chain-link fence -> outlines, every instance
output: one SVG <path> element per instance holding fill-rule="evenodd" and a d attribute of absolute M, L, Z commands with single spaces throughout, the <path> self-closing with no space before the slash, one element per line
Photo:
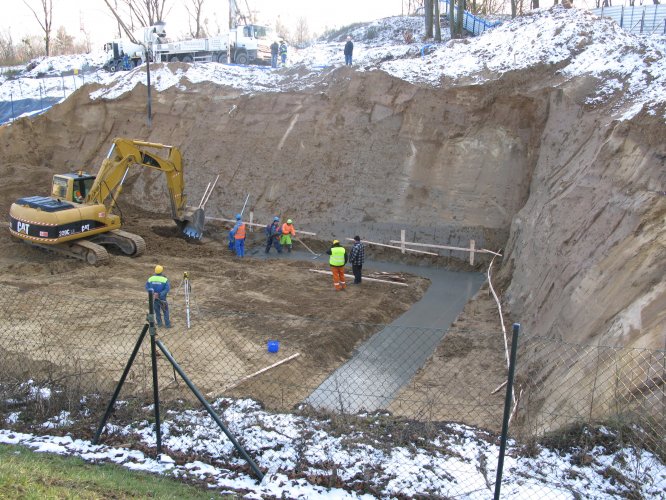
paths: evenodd
<path fill-rule="evenodd" d="M 184 327 L 185 303 L 176 286 L 170 301 L 171 317 L 180 319 L 172 329 L 159 329 L 159 338 L 205 397 L 252 398 L 268 410 L 338 418 L 353 428 L 365 415 L 382 413 L 382 438 L 397 446 L 414 447 L 445 458 L 458 454 L 432 437 L 448 429 L 459 434 L 462 442 L 467 431 L 454 426 L 461 424 L 474 427 L 487 443 L 487 450 L 466 462 L 447 461 L 440 473 L 449 478 L 445 495 L 487 498 L 494 487 L 497 452 L 490 449 L 498 443 L 504 415 L 504 391 L 481 376 L 470 379 L 453 373 L 446 353 L 454 348 L 443 330 L 322 320 L 291 315 L 250 314 L 221 310 L 213 299 L 202 302 L 192 299 L 192 326 Z M 666 360 L 664 351 L 574 345 L 526 336 L 518 342 L 514 395 L 510 404 L 510 458 L 504 467 L 503 495 L 510 495 L 517 475 L 535 482 L 534 496 L 548 496 L 552 489 L 540 493 L 538 484 L 564 482 L 563 475 L 577 474 L 575 470 L 530 469 L 520 466 L 520 456 L 535 457 L 546 448 L 575 456 L 581 466 L 593 464 L 599 446 L 645 450 L 664 462 Z M 58 388 L 47 398 L 31 398 L 36 421 L 78 404 L 82 396 L 95 393 L 108 402 L 146 321 L 147 300 L 95 300 L 81 296 L 45 295 L 40 292 L 2 286 L 0 293 L 0 412 L 11 412 L 21 393 L 35 386 Z M 143 342 L 120 395 L 150 403 L 153 393 L 149 342 Z M 164 355 L 157 357 L 160 398 L 165 401 L 195 400 Z M 460 344 L 472 353 L 484 334 L 495 337 L 503 360 L 501 333 L 468 332 Z M 622 464 L 605 464 L 607 474 L 614 475 Z M 499 374 L 506 379 L 506 366 L 500 361 Z M 641 471 L 636 468 L 635 481 L 641 480 Z M 475 370 L 492 370 L 482 363 Z"/>

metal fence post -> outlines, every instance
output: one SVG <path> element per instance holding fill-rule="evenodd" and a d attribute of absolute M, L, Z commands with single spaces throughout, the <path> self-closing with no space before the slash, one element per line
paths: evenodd
<path fill-rule="evenodd" d="M 513 327 L 512 343 L 511 348 L 509 369 L 506 388 L 506 393 L 500 447 L 495 486 L 494 499 L 499 500 L 500 496 L 500 492 L 503 469 L 504 458 L 505 454 L 511 408 L 516 357 L 520 324 L 514 322 Z"/>
<path fill-rule="evenodd" d="M 152 368 L 153 388 L 154 406 L 155 424 L 156 440 L 157 456 L 161 455 L 161 426 L 159 406 L 158 375 L 157 367 L 156 344 L 155 338 L 156 336 L 156 329 L 154 319 L 154 302 L 153 291 L 151 288 L 148 292 L 149 296 L 149 314 L 148 318 L 149 322 L 149 328 L 151 348 L 151 360 Z"/>

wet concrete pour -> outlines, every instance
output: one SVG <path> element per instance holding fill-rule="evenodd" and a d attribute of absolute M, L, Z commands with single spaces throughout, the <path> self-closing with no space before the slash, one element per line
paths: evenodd
<path fill-rule="evenodd" d="M 485 280 L 485 275 L 477 273 L 456 272 L 433 268 L 425 268 L 406 265 L 368 262 L 364 267 L 386 271 L 399 271 L 427 277 L 431 280 L 431 285 L 422 298 L 407 311 L 369 339 L 357 349 L 350 360 L 336 370 L 305 401 L 317 408 L 353 413 L 365 410 L 370 411 L 386 408 L 398 392 L 415 374 L 432 354 L 450 326 L 467 302 L 478 290 Z"/>
<path fill-rule="evenodd" d="M 394 272 L 405 272 L 431 279 L 431 284 L 423 297 L 408 310 L 357 348 L 351 359 L 334 371 L 305 401 L 317 408 L 349 413 L 382 409 L 387 407 L 401 388 L 410 380 L 432 354 L 450 326 L 467 302 L 479 289 L 485 280 L 485 274 L 449 271 L 444 269 L 383 262 L 366 261 L 363 271 L 376 270 Z M 295 251 L 285 257 L 312 261 L 312 255 Z M 260 258 L 266 255 L 255 255 Z"/>

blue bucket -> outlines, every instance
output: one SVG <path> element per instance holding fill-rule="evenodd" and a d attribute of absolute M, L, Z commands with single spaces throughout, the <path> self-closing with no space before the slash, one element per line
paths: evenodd
<path fill-rule="evenodd" d="M 269 353 L 277 353 L 279 350 L 279 341 L 275 340 L 269 340 L 267 343 L 267 348 Z"/>

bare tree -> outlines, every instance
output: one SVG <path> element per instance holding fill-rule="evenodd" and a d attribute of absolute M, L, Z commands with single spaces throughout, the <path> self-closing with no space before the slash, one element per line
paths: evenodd
<path fill-rule="evenodd" d="M 305 17 L 299 17 L 296 22 L 295 33 L 296 43 L 301 45 L 308 41 L 310 36 L 309 32 L 309 28 L 307 20 Z"/>
<path fill-rule="evenodd" d="M 439 0 L 425 0 L 424 4 L 425 10 L 425 14 L 424 18 L 425 24 L 425 38 L 429 39 L 433 37 L 433 12 L 434 2 Z"/>
<path fill-rule="evenodd" d="M 61 26 L 57 29 L 55 38 L 53 41 L 53 53 L 59 55 L 68 54 L 72 53 L 74 45 L 74 37 L 68 34 L 64 26 Z"/>
<path fill-rule="evenodd" d="M 4 65 L 11 65 L 17 62 L 17 56 L 11 33 L 8 29 L 5 33 L 0 33 L 0 62 Z"/>
<path fill-rule="evenodd" d="M 113 12 L 117 19 L 122 19 L 122 24 L 129 27 L 130 31 L 137 27 L 144 27 L 151 26 L 162 20 L 168 11 L 167 6 L 169 0 L 114 0 L 115 7 L 111 6 L 109 1 L 104 0 L 108 8 Z"/>
<path fill-rule="evenodd" d="M 200 38 L 203 34 L 202 17 L 202 13 L 203 5 L 205 0 L 188 0 L 188 3 L 185 3 L 185 8 L 188 13 L 190 25 L 190 35 L 195 38 Z M 194 29 L 192 29 L 192 22 L 194 25 Z"/>
<path fill-rule="evenodd" d="M 275 31 L 279 38 L 287 40 L 288 38 L 289 40 L 289 31 L 286 25 L 282 21 L 280 17 L 278 16 L 275 23 Z"/>
<path fill-rule="evenodd" d="M 30 9 L 41 28 L 44 32 L 45 51 L 47 58 L 50 54 L 50 48 L 52 25 L 52 11 L 53 9 L 52 0 L 39 0 L 42 12 L 38 14 L 36 9 L 31 6 L 27 0 L 23 0 L 23 3 Z"/>
<path fill-rule="evenodd" d="M 434 26 L 435 30 L 434 39 L 439 42 L 442 40 L 441 35 L 441 27 L 440 8 L 440 4 L 439 0 L 435 0 L 434 5 L 434 16 L 435 24 Z"/>

